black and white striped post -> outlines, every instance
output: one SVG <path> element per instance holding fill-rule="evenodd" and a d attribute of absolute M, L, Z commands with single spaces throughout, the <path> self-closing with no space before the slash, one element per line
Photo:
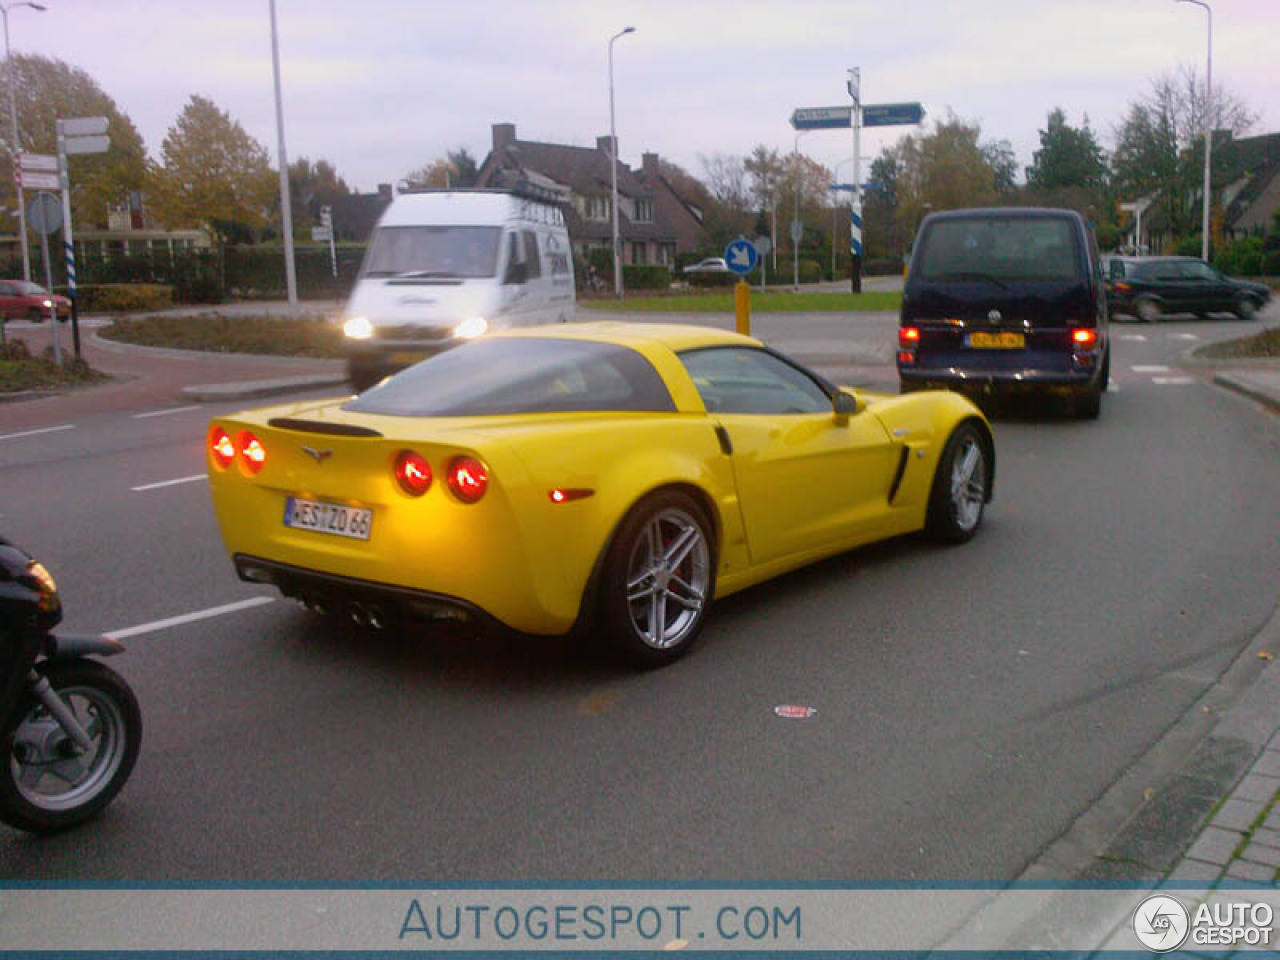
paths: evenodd
<path fill-rule="evenodd" d="M 108 121 L 106 117 L 63 118 L 56 120 L 56 132 L 63 213 L 64 244 L 66 269 L 75 356 L 80 359 L 81 349 L 78 316 L 75 257 L 70 202 L 70 188 L 67 155 L 107 152 L 110 143 L 107 135 Z"/>

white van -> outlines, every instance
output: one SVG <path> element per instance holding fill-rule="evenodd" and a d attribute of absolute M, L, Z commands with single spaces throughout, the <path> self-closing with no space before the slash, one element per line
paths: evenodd
<path fill-rule="evenodd" d="M 399 194 L 376 225 L 356 284 L 341 316 L 348 350 L 348 374 L 354 388 L 362 391 L 389 374 L 464 341 L 503 327 L 565 322 L 575 318 L 575 289 L 571 248 L 561 206 L 552 192 L 528 184 L 512 189 L 418 190 Z"/>

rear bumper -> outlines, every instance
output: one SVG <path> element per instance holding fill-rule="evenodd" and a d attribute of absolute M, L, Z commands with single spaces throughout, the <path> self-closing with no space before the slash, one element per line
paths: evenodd
<path fill-rule="evenodd" d="M 500 626 L 498 620 L 472 603 L 460 598 L 432 592 L 394 586 L 316 571 L 242 554 L 234 554 L 232 558 L 238 576 L 247 582 L 271 584 L 285 596 L 295 599 L 312 608 L 378 626 L 399 618 L 491 628 Z"/>
<path fill-rule="evenodd" d="M 1098 375 L 1097 369 L 1082 369 L 1067 371 L 1048 371 L 1033 369 L 1011 370 L 967 370 L 955 368 L 916 368 L 899 366 L 899 374 L 902 381 L 916 385 L 938 385 L 955 389 L 970 388 L 986 388 L 1013 391 L 1033 391 L 1051 389 L 1079 389 L 1090 386 Z"/>

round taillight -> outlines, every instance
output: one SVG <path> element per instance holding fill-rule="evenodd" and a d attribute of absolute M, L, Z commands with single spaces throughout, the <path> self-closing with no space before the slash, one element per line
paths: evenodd
<path fill-rule="evenodd" d="M 228 468 L 234 460 L 235 454 L 235 445 L 226 431 L 219 427 L 214 429 L 210 436 L 210 451 L 215 464 L 222 469 Z"/>
<path fill-rule="evenodd" d="M 1086 328 L 1073 329 L 1072 336 L 1073 341 L 1077 346 L 1086 347 L 1092 347 L 1096 345 L 1099 336 L 1095 330 Z"/>
<path fill-rule="evenodd" d="M 239 437 L 239 449 L 245 468 L 251 473 L 257 473 L 265 463 L 266 455 L 265 448 L 259 439 L 251 433 L 245 432 Z"/>
<path fill-rule="evenodd" d="M 918 328 L 912 327 L 904 327 L 899 330 L 899 342 L 901 347 L 906 348 L 915 346 L 920 341 L 920 332 Z"/>
<path fill-rule="evenodd" d="M 456 458 L 451 462 L 447 477 L 449 488 L 457 498 L 465 503 L 476 503 L 486 494 L 489 478 L 486 468 L 476 459 L 464 456 Z"/>
<path fill-rule="evenodd" d="M 432 471 L 427 460 L 418 453 L 406 450 L 399 453 L 396 458 L 394 468 L 394 475 L 401 489 L 411 496 L 420 496 L 428 490 L 433 478 Z"/>

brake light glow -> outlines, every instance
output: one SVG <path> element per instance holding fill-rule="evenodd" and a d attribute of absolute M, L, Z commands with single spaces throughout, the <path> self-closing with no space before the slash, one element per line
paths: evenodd
<path fill-rule="evenodd" d="M 1115 281 L 1113 285 L 1115 290 L 1124 293 L 1128 293 L 1132 291 L 1132 285 L 1123 281 Z"/>
<path fill-rule="evenodd" d="M 574 488 L 554 488 L 548 494 L 551 501 L 558 504 L 586 498 L 594 495 L 594 490 L 590 489 Z"/>
<path fill-rule="evenodd" d="M 1085 328 L 1080 328 L 1072 331 L 1072 338 L 1073 342 L 1077 347 L 1092 348 L 1096 346 L 1098 341 L 1098 335 L 1096 330 Z"/>
<path fill-rule="evenodd" d="M 448 486 L 454 495 L 464 503 L 472 504 L 478 502 L 486 493 L 489 480 L 489 476 L 484 465 L 472 457 L 456 457 L 449 466 L 447 477 Z"/>
<path fill-rule="evenodd" d="M 399 452 L 395 461 L 394 474 L 401 489 L 411 496 L 420 496 L 428 490 L 432 482 L 433 476 L 430 466 L 426 459 L 416 452 L 407 450 Z"/>
<path fill-rule="evenodd" d="M 921 335 L 919 329 L 915 327 L 904 327 L 899 329 L 899 343 L 901 348 L 911 348 L 915 346 L 919 343 Z"/>
<path fill-rule="evenodd" d="M 245 432 L 239 437 L 239 449 L 245 468 L 251 473 L 255 474 L 260 471 L 265 462 L 266 456 L 265 448 L 259 439 L 251 433 Z"/>
<path fill-rule="evenodd" d="M 210 448 L 214 461 L 220 469 L 227 469 L 235 459 L 235 446 L 227 432 L 220 427 L 214 429 L 210 437 Z"/>

